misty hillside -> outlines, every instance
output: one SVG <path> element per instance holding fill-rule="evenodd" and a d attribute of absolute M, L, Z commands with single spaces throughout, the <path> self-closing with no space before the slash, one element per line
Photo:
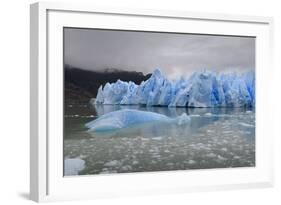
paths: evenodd
<path fill-rule="evenodd" d="M 96 97 L 98 89 L 100 85 L 104 85 L 108 82 L 112 83 L 117 81 L 119 79 L 123 81 L 132 81 L 137 84 L 139 84 L 143 81 L 148 79 L 152 74 L 145 75 L 141 72 L 129 71 L 120 70 L 116 69 L 107 69 L 102 72 L 84 70 L 79 68 L 74 68 L 69 66 L 65 66 L 64 71 L 64 95 L 66 103 L 85 102 L 89 101 L 91 98 Z"/>

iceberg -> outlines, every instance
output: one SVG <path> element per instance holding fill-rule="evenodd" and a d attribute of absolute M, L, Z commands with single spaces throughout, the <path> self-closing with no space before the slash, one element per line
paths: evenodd
<path fill-rule="evenodd" d="M 85 161 L 79 158 L 66 158 L 64 161 L 64 174 L 65 176 L 78 175 L 80 171 L 82 171 L 85 167 Z"/>
<path fill-rule="evenodd" d="M 95 132 L 114 131 L 122 128 L 126 128 L 135 125 L 139 124 L 155 122 L 156 123 L 177 123 L 178 125 L 182 125 L 187 123 L 190 121 L 190 117 L 185 113 L 184 113 L 180 116 L 175 118 L 171 118 L 165 115 L 147 111 L 142 111 L 130 109 L 124 109 L 116 111 L 115 111 L 105 114 L 94 120 L 90 122 L 85 125 L 89 130 L 87 130 L 91 132 Z"/>
<path fill-rule="evenodd" d="M 159 69 L 156 69 L 148 80 L 144 81 L 139 85 L 138 85 L 133 82 L 124 82 L 120 80 L 114 83 L 106 83 L 104 87 L 100 86 L 94 104 L 115 105 L 133 105 L 156 106 L 181 107 L 251 107 L 255 106 L 255 75 L 254 71 L 251 71 L 240 74 L 231 73 L 225 74 L 221 74 L 209 71 L 196 72 L 187 79 L 182 76 L 179 80 L 171 81 L 165 77 Z"/>

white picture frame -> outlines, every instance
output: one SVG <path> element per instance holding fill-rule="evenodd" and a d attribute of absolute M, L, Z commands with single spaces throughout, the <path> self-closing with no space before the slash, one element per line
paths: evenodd
<path fill-rule="evenodd" d="M 198 191 L 261 187 L 268 187 L 273 186 L 273 136 L 270 123 L 272 118 L 271 114 L 265 111 L 264 107 L 270 106 L 270 101 L 267 90 L 271 89 L 270 82 L 272 70 L 273 19 L 269 17 L 248 16 L 192 12 L 147 10 L 112 8 L 100 8 L 87 4 L 53 3 L 40 2 L 31 5 L 30 16 L 30 75 L 31 79 L 30 88 L 31 127 L 30 142 L 30 198 L 38 202 L 45 201 L 122 196 Z M 256 36 L 256 88 L 257 92 L 256 103 L 256 166 L 252 168 L 218 169 L 207 170 L 177 171 L 146 173 L 118 174 L 97 176 L 63 177 L 62 134 L 62 78 L 62 49 L 62 30 L 64 26 L 73 27 L 100 28 L 180 32 L 229 35 Z"/>

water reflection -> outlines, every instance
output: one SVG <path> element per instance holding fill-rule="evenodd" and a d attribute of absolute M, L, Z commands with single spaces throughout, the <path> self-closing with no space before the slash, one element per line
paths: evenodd
<path fill-rule="evenodd" d="M 84 169 L 77 174 L 95 174 L 150 171 L 159 171 L 185 169 L 200 169 L 213 168 L 244 167 L 255 166 L 255 111 L 242 108 L 180 108 L 152 107 L 109 105 L 102 105 L 90 106 L 87 104 L 68 107 L 65 113 L 64 124 L 64 159 L 82 159 L 85 163 Z M 191 118 L 191 123 L 180 126 L 176 124 L 168 123 L 149 123 L 130 127 L 113 132 L 103 133 L 89 133 L 84 126 L 86 123 L 97 118 L 101 115 L 121 109 L 134 109 L 159 113 L 173 118 L 179 116 L 183 113 L 187 113 Z M 71 173 L 66 170 L 65 173 Z"/>
<path fill-rule="evenodd" d="M 234 108 L 228 108 L 224 107 L 220 108 L 200 108 L 174 107 L 170 107 L 152 106 L 146 107 L 148 106 L 130 105 L 108 105 L 92 104 L 90 105 L 96 112 L 97 116 L 100 116 L 104 114 L 123 109 L 134 109 L 144 111 L 148 111 L 157 113 L 165 115 L 171 117 L 176 117 L 181 115 L 185 113 L 189 115 L 204 115 L 208 113 L 219 115 L 229 115 L 237 113 L 242 113 L 248 111 L 254 111 L 253 108 L 246 108 L 242 107 Z"/>

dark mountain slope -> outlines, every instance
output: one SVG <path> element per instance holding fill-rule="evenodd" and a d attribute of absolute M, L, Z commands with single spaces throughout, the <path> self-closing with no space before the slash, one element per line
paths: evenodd
<path fill-rule="evenodd" d="M 152 74 L 145 75 L 141 72 L 117 70 L 118 69 L 106 69 L 105 71 L 101 72 L 90 71 L 77 68 L 74 68 L 69 66 L 65 66 L 64 71 L 64 95 L 66 104 L 71 103 L 84 102 L 88 101 L 92 98 L 96 97 L 98 89 L 100 85 L 104 85 L 108 82 L 112 83 L 117 81 L 119 79 L 123 81 L 132 81 L 139 85 L 143 81 L 147 80 Z"/>

